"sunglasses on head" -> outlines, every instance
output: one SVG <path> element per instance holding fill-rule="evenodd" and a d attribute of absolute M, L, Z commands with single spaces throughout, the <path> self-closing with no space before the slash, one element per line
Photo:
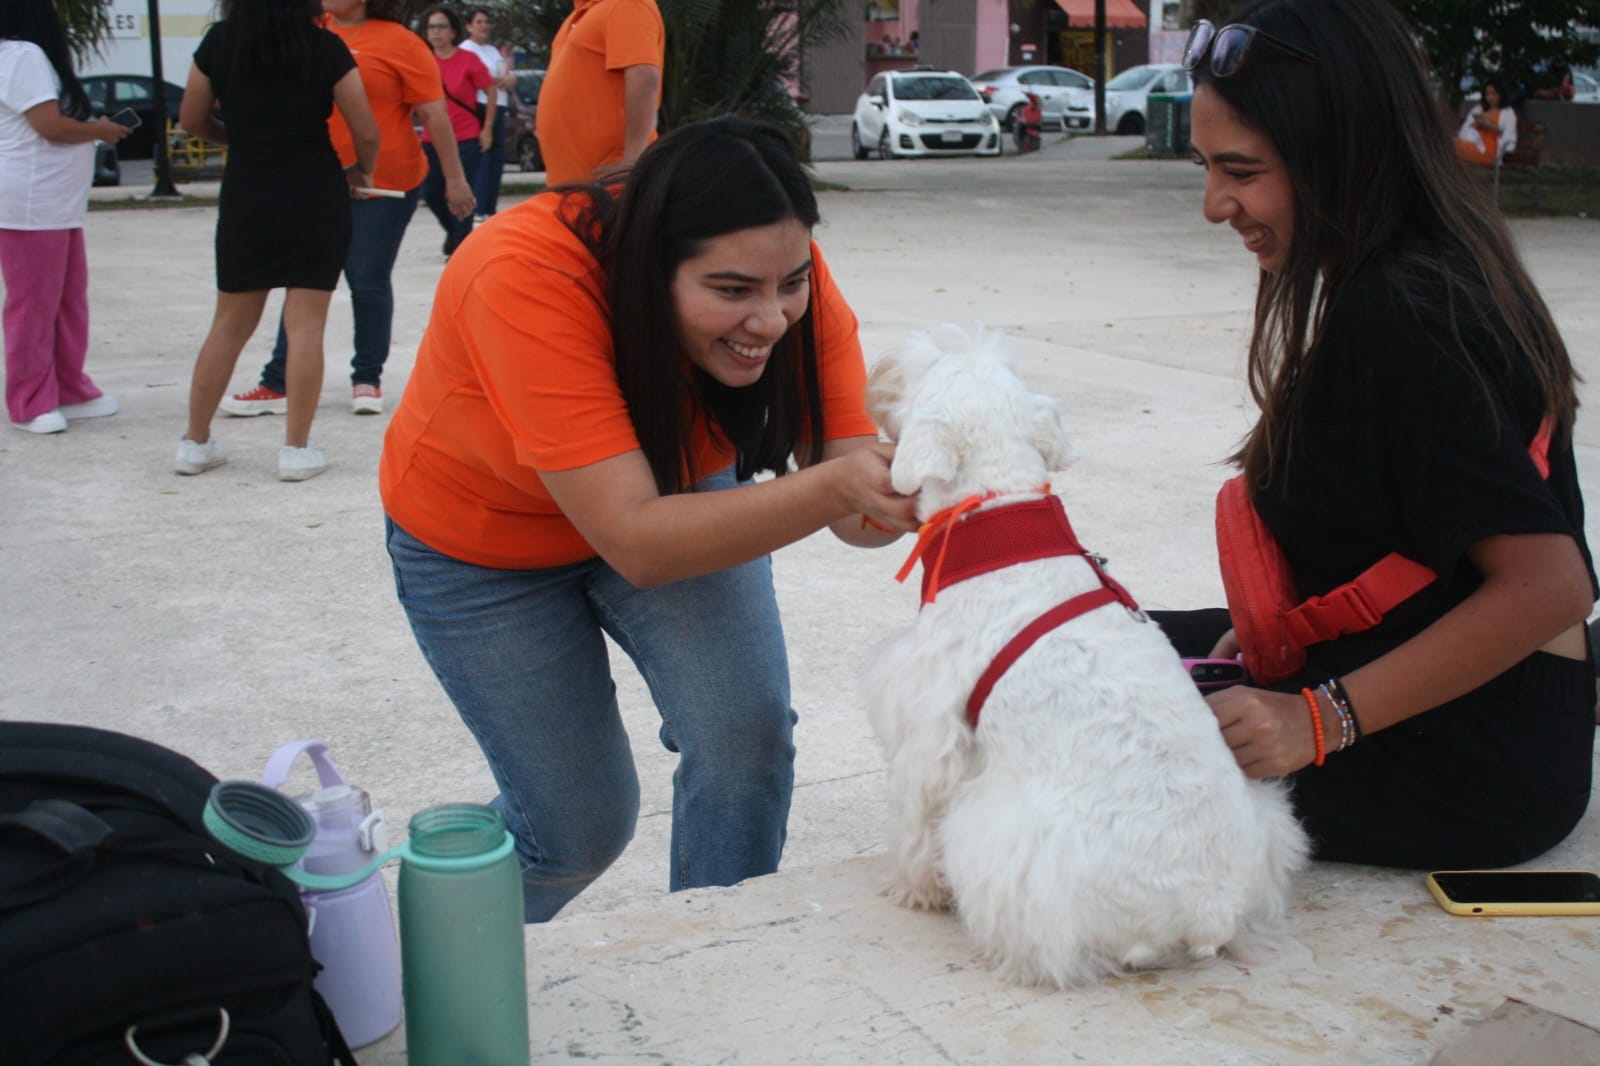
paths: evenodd
<path fill-rule="evenodd" d="M 1211 74 L 1220 79 L 1235 77 L 1243 66 L 1253 43 L 1259 39 L 1300 62 L 1314 64 L 1318 59 L 1309 53 L 1252 26 L 1241 24 L 1229 24 L 1219 29 L 1206 19 L 1198 19 L 1192 27 L 1183 54 L 1182 65 L 1185 70 L 1192 72 L 1209 56 Z"/>

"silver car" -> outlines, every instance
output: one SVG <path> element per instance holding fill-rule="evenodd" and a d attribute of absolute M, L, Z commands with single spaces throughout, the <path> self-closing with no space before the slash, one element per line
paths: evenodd
<path fill-rule="evenodd" d="M 1092 96 L 1095 80 L 1077 71 L 1060 66 L 1038 65 L 995 68 L 976 75 L 971 80 L 1003 128 L 1012 129 L 1017 117 L 1026 102 L 1025 95 L 1030 92 L 1040 97 L 1044 124 L 1064 126 L 1066 106 L 1075 96 L 1075 90 L 1085 90 Z"/>
<path fill-rule="evenodd" d="M 1181 66 L 1171 64 L 1130 66 L 1109 80 L 1105 86 L 1105 118 L 1107 130 L 1122 135 L 1136 135 L 1145 133 L 1148 119 L 1148 96 L 1152 93 L 1188 93 L 1193 89 L 1188 75 Z M 1094 102 L 1092 93 L 1085 99 L 1076 99 L 1067 105 L 1066 124 L 1068 129 L 1087 130 L 1094 126 Z"/>

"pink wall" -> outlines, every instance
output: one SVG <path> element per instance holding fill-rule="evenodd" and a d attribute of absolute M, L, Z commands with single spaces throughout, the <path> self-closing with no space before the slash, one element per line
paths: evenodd
<path fill-rule="evenodd" d="M 977 0 L 976 11 L 976 25 L 973 73 L 979 72 L 1009 64 L 1010 53 L 1009 8 L 1007 0 Z"/>

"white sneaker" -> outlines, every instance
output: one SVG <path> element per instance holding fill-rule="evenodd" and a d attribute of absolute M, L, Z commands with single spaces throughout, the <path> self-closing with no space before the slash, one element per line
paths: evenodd
<path fill-rule="evenodd" d="M 198 443 L 186 438 L 181 439 L 178 445 L 174 466 L 177 473 L 181 475 L 196 475 L 224 464 L 227 460 L 224 445 L 213 435 L 209 440 L 203 443 Z"/>
<path fill-rule="evenodd" d="M 316 476 L 327 470 L 328 464 L 322 449 L 309 445 L 303 448 L 285 445 L 280 448 L 279 459 L 279 481 L 302 481 Z"/>
<path fill-rule="evenodd" d="M 82 403 L 61 405 L 58 410 L 67 420 L 99 418 L 117 414 L 120 408 L 118 402 L 112 395 L 104 393 L 99 397 Z"/>
<path fill-rule="evenodd" d="M 26 422 L 13 422 L 14 428 L 37 434 L 48 434 L 61 432 L 67 429 L 67 422 L 59 408 L 40 415 Z"/>

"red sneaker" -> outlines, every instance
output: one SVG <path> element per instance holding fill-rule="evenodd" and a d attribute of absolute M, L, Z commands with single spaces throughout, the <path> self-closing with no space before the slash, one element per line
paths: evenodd
<path fill-rule="evenodd" d="M 353 387 L 352 396 L 352 412 L 356 414 L 381 414 L 384 408 L 381 390 L 378 386 L 367 384 L 358 384 Z"/>
<path fill-rule="evenodd" d="M 286 395 L 259 385 L 249 391 L 225 397 L 220 403 L 220 409 L 230 416 L 243 417 L 251 417 L 264 414 L 285 414 L 287 409 L 287 400 Z"/>

